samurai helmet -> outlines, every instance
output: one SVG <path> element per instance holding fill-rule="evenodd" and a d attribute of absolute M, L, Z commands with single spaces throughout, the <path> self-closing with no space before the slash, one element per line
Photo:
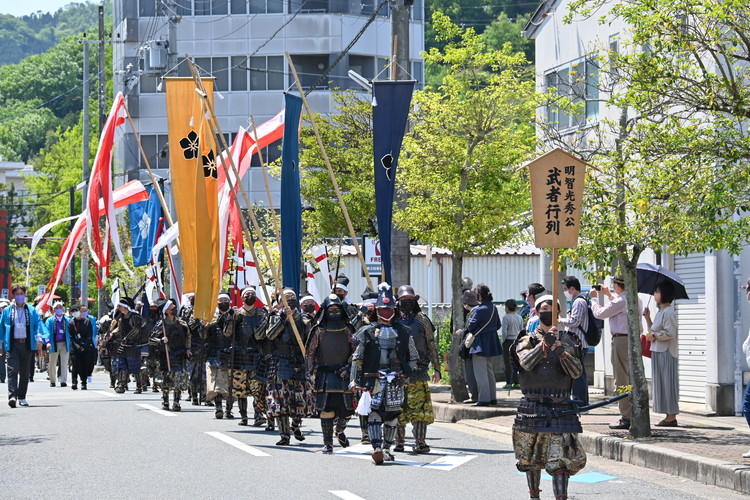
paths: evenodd
<path fill-rule="evenodd" d="M 403 285 L 398 288 L 397 295 L 398 300 L 405 299 L 413 299 L 418 300 L 419 296 L 415 294 L 413 287 L 409 285 Z"/>
<path fill-rule="evenodd" d="M 396 305 L 393 296 L 392 291 L 392 287 L 388 283 L 384 282 L 378 286 L 378 296 L 375 308 L 390 308 L 395 309 Z"/>

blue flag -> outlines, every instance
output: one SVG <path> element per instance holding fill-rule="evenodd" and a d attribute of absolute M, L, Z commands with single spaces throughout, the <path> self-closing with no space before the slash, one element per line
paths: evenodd
<path fill-rule="evenodd" d="M 300 189 L 299 160 L 299 127 L 302 104 L 302 98 L 286 93 L 285 98 L 285 117 L 282 150 L 281 189 L 280 187 L 281 237 L 282 278 L 284 286 L 292 288 L 299 297 L 300 283 L 302 260 L 302 209 Z"/>
<path fill-rule="evenodd" d="M 155 189 L 152 185 L 146 188 L 149 195 L 148 200 L 132 204 L 129 209 L 130 217 L 130 224 L 132 244 L 132 251 L 135 267 L 147 265 L 151 262 L 151 253 L 156 241 L 156 237 L 160 219 L 162 216 L 162 208 Z"/>
<path fill-rule="evenodd" d="M 373 81 L 373 134 L 375 194 L 378 234 L 380 243 L 382 270 L 382 281 L 392 281 L 391 268 L 391 238 L 393 205 L 398 159 L 406 127 L 415 80 L 408 81 Z"/>

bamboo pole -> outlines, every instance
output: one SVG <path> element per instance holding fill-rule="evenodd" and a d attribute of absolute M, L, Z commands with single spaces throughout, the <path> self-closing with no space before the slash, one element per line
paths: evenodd
<path fill-rule="evenodd" d="M 275 281 L 276 289 L 280 291 L 279 295 L 284 308 L 289 308 L 284 292 L 280 290 L 280 278 L 277 269 L 274 265 L 260 226 L 257 221 L 248 195 L 240 180 L 237 168 L 231 155 L 227 155 L 234 175 L 248 209 L 250 217 L 257 234 Z M 196 68 L 191 59 L 186 55 L 186 59 L 196 85 L 196 90 L 202 98 L 203 107 L 210 115 L 208 122 L 212 132 L 214 144 L 218 150 L 221 146 L 228 151 L 229 149 L 215 115 L 214 111 Z M 288 317 L 303 357 L 306 355 L 305 346 L 293 317 L 293 313 Z M 230 192 L 239 208 L 239 200 L 235 191 L 226 163 L 222 160 L 221 164 L 230 187 Z M 240 217 L 241 222 L 247 237 L 250 241 L 250 232 L 244 217 Z M 256 268 L 260 265 L 256 259 Z M 217 137 L 222 141 L 220 146 Z"/>
<path fill-rule="evenodd" d="M 302 86 L 291 57 L 287 50 L 286 56 L 307 114 L 311 124 L 325 163 L 341 208 L 346 221 L 353 244 L 368 284 L 371 290 L 375 290 L 357 239 L 350 217 L 339 188 L 332 166 L 321 137 L 315 120 L 308 102 L 303 91 Z"/>

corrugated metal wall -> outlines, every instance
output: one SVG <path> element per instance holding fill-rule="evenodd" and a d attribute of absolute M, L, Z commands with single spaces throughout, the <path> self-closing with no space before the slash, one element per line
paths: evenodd
<path fill-rule="evenodd" d="M 492 255 L 488 256 L 465 258 L 463 276 L 471 277 L 475 284 L 486 283 L 490 288 L 496 301 L 503 301 L 509 298 L 520 299 L 520 293 L 530 283 L 538 280 L 539 255 Z M 428 269 L 425 256 L 411 256 L 411 266 L 412 286 L 426 303 L 429 296 L 433 303 L 445 303 L 451 300 L 451 286 L 450 281 L 452 269 L 450 256 L 434 254 L 431 265 Z M 367 285 L 356 256 L 343 256 L 340 270 L 350 278 L 349 290 L 353 302 L 360 302 L 360 295 Z M 327 287 L 324 280 L 318 276 L 318 286 L 322 293 Z M 337 260 L 335 256 L 330 263 L 331 267 L 335 272 Z M 428 273 L 432 274 L 431 290 L 428 290 Z"/>
<path fill-rule="evenodd" d="M 706 397 L 706 321 L 705 272 L 705 254 L 692 254 L 686 257 L 674 257 L 674 270 L 683 280 L 690 300 L 680 300 L 676 302 L 676 312 L 678 320 L 679 365 L 680 399 L 688 402 L 705 403 Z"/>

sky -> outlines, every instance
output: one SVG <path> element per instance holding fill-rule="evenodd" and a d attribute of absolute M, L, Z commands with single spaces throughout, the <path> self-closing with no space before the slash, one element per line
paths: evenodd
<path fill-rule="evenodd" d="M 70 3 L 74 0 L 30 0 L 26 1 L 10 0 L 0 0 L 0 13 L 5 14 L 10 14 L 19 17 L 40 11 L 54 13 L 60 8 Z M 77 1 L 84 1 L 82 0 L 75 0 Z"/>

